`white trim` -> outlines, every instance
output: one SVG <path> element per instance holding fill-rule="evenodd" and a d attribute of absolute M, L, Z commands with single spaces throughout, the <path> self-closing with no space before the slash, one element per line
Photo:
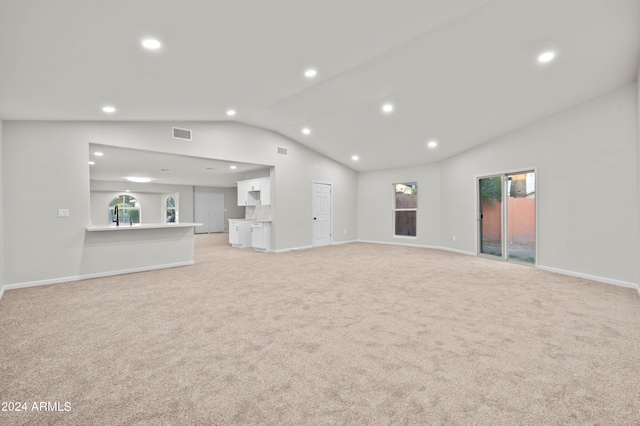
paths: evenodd
<path fill-rule="evenodd" d="M 458 249 L 455 249 L 447 247 L 441 246 L 442 247 L 437 247 L 437 249 L 465 255 L 470 256 L 476 256 L 476 253 L 462 250 Z"/>
<path fill-rule="evenodd" d="M 640 297 L 640 285 L 634 283 L 618 280 L 602 277 L 571 271 L 550 267 L 539 265 L 538 264 L 537 269 L 546 271 L 580 278 L 588 279 L 594 281 L 617 286 L 634 289 L 635 289 Z"/>
<path fill-rule="evenodd" d="M 196 262 L 192 261 L 179 262 L 170 264 L 157 265 L 146 267 L 133 268 L 129 269 L 103 272 L 66 277 L 44 280 L 11 284 L 6 284 L 0 288 L 0 300 L 6 290 L 18 289 L 32 287 L 78 281 L 96 278 L 101 278 L 111 276 L 127 274 L 162 269 L 193 265 Z"/>
<path fill-rule="evenodd" d="M 422 245 L 418 244 L 411 244 L 395 242 L 387 242 L 367 240 L 357 240 L 357 242 L 375 244 L 392 245 L 408 247 L 412 247 L 430 249 L 446 251 L 462 254 L 466 255 L 475 256 L 475 253 L 446 247 L 442 246 Z"/>
<path fill-rule="evenodd" d="M 358 242 L 358 240 L 347 240 L 349 241 L 344 241 L 332 242 L 331 245 L 338 245 L 354 243 Z"/>
<path fill-rule="evenodd" d="M 309 245 L 305 246 L 295 247 L 282 249 L 274 250 L 273 253 L 284 253 L 292 251 L 303 250 L 307 249 L 311 249 L 315 246 Z"/>
<path fill-rule="evenodd" d="M 586 274 L 538 265 L 534 268 L 550 272 L 587 279 L 594 281 L 618 286 L 628 288 L 635 289 L 640 297 L 640 285 L 634 283 Z M 357 242 L 388 245 L 393 245 L 441 250 L 482 258 L 488 258 L 483 256 L 477 256 L 474 252 L 470 252 L 441 246 L 420 245 L 414 244 L 408 244 L 392 242 L 387 242 L 364 240 L 357 240 Z"/>

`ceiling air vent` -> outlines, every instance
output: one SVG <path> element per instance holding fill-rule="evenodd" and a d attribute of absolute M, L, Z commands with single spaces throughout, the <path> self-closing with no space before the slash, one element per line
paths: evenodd
<path fill-rule="evenodd" d="M 284 147 L 279 147 L 277 148 L 277 152 L 280 156 L 281 155 L 287 156 L 288 154 L 288 149 Z"/>
<path fill-rule="evenodd" d="M 188 129 L 184 129 L 175 127 L 173 127 L 173 138 L 178 139 L 191 141 L 192 139 L 192 131 Z"/>

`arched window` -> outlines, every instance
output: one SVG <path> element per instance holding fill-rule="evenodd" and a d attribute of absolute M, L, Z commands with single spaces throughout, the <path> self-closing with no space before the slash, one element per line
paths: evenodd
<path fill-rule="evenodd" d="M 171 194 L 165 197 L 163 205 L 164 213 L 164 217 L 165 223 L 179 223 L 178 208 L 178 195 L 176 192 L 175 194 Z"/>
<path fill-rule="evenodd" d="M 141 211 L 141 206 L 137 199 L 129 195 L 123 194 L 114 198 L 109 205 L 109 222 L 112 223 L 116 221 L 115 208 L 117 205 L 118 209 L 118 214 L 119 222 L 124 224 L 135 223 L 140 223 Z"/>

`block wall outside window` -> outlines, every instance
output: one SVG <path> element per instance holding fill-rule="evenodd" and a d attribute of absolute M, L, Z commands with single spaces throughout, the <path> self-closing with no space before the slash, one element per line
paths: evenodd
<path fill-rule="evenodd" d="M 407 183 L 399 183 L 393 184 L 394 198 L 393 204 L 394 212 L 394 236 L 408 236 L 413 237 L 417 236 L 417 219 L 418 191 L 417 182 L 411 182 Z"/>

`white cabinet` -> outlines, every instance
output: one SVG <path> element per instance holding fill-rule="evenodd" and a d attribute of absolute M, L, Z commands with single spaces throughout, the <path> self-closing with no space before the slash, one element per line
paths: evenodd
<path fill-rule="evenodd" d="M 270 205 L 270 188 L 271 190 L 270 182 L 270 178 L 257 178 L 259 179 L 254 179 L 237 182 L 238 197 L 238 206 L 247 206 Z"/>
<path fill-rule="evenodd" d="M 251 238 L 251 221 L 243 220 L 229 220 L 229 243 L 234 247 L 241 248 L 250 247 L 252 243 Z"/>
<path fill-rule="evenodd" d="M 271 193 L 271 191 L 270 178 L 261 178 L 260 181 L 260 205 L 270 205 Z"/>
<path fill-rule="evenodd" d="M 248 185 L 249 188 L 248 191 L 260 191 L 261 189 L 261 179 L 254 179 L 252 180 L 246 181 Z"/>
<path fill-rule="evenodd" d="M 238 201 L 237 205 L 240 206 L 244 206 L 248 205 L 248 181 L 238 181 L 237 184 L 237 189 L 238 195 L 237 197 Z"/>
<path fill-rule="evenodd" d="M 251 246 L 257 251 L 269 251 L 271 243 L 270 242 L 271 226 L 271 222 L 251 221 Z"/>

